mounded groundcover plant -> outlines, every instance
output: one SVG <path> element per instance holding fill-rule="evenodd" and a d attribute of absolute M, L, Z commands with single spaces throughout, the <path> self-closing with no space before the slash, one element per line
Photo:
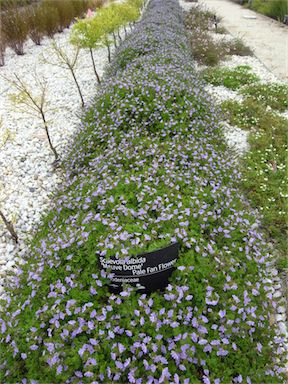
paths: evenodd
<path fill-rule="evenodd" d="M 103 83 L 99 94 L 87 111 L 66 159 L 66 180 L 55 200 L 54 206 L 31 244 L 31 250 L 8 290 L 7 299 L 2 302 L 1 325 L 1 366 L 0 381 L 10 383 L 226 383 L 283 383 L 280 343 L 283 339 L 275 336 L 270 316 L 273 304 L 266 279 L 269 260 L 266 243 L 257 227 L 258 222 L 238 190 L 240 176 L 233 158 L 225 146 L 218 124 L 217 113 L 194 72 L 182 22 L 181 10 L 176 0 L 151 0 L 142 19 L 135 28 L 133 33 L 116 53 L 110 74 Z M 157 249 L 176 241 L 180 242 L 180 260 L 167 288 L 162 292 L 140 294 L 126 286 L 120 294 L 109 294 L 108 286 L 109 277 L 99 270 L 97 257 L 124 257 Z"/>

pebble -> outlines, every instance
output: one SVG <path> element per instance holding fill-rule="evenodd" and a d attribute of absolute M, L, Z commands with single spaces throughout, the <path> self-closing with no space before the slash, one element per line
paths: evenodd
<path fill-rule="evenodd" d="M 278 298 L 282 297 L 282 292 L 278 290 L 274 292 L 273 296 L 274 298 Z"/>
<path fill-rule="evenodd" d="M 280 306 L 277 308 L 277 312 L 280 314 L 285 314 L 286 312 L 286 310 L 284 306 Z"/>
<path fill-rule="evenodd" d="M 287 337 L 287 328 L 285 323 L 283 322 L 279 322 L 278 324 L 278 328 L 281 334 L 282 334 Z"/>

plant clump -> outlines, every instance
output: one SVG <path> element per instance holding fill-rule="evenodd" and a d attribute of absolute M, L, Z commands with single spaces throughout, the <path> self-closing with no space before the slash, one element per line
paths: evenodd
<path fill-rule="evenodd" d="M 1 35 L 3 34 L 6 42 L 8 46 L 9 46 L 14 50 L 17 55 L 24 55 L 24 44 L 27 38 L 29 31 L 29 26 L 27 20 L 23 16 L 23 12 L 16 7 L 14 9 L 5 13 L 5 17 L 1 17 Z"/>
<path fill-rule="evenodd" d="M 251 50 L 246 46 L 240 38 L 235 38 L 231 40 L 227 41 L 223 35 L 223 39 L 214 39 L 212 32 L 224 34 L 225 30 L 220 26 L 218 26 L 219 18 L 212 12 L 200 5 L 197 5 L 188 12 L 185 13 L 185 24 L 186 28 L 189 33 L 189 40 L 192 53 L 195 60 L 201 64 L 209 66 L 214 66 L 218 65 L 220 61 L 225 59 L 228 55 L 239 55 L 244 56 L 252 54 Z"/>
<path fill-rule="evenodd" d="M 279 383 L 283 381 L 280 343 L 284 340 L 276 336 L 270 321 L 271 299 L 267 270 L 270 263 L 265 239 L 257 227 L 259 223 L 254 212 L 249 209 L 238 187 L 241 176 L 235 162 L 228 154 L 218 122 L 219 116 L 203 89 L 203 83 L 195 74 L 182 21 L 180 7 L 177 0 L 150 0 L 143 17 L 113 58 L 111 74 L 103 82 L 96 99 L 87 111 L 65 161 L 66 178 L 51 210 L 32 242 L 29 254 L 7 292 L 7 298 L 2 302 L 1 323 L 0 379 L 5 382 L 112 383 L 204 383 Z M 120 294 L 110 294 L 108 288 L 109 276 L 99 269 L 98 258 L 122 258 L 157 249 L 176 241 L 180 244 L 180 258 L 169 284 L 163 292 L 140 294 L 127 285 Z M 138 54 L 123 66 L 121 51 L 130 47 Z"/>
<path fill-rule="evenodd" d="M 285 84 L 271 83 L 266 84 L 258 84 L 248 85 L 242 89 L 241 88 L 241 93 L 246 96 L 258 102 L 264 106 L 282 112 L 288 109 L 288 86 Z"/>
<path fill-rule="evenodd" d="M 248 84 L 252 87 L 251 83 L 253 83 L 253 88 L 255 83 L 260 80 L 258 76 L 251 72 L 251 67 L 245 65 L 241 65 L 234 68 L 221 67 L 205 69 L 202 73 L 202 75 L 205 81 L 215 86 L 224 86 L 230 89 L 235 90 L 239 88 L 244 85 Z"/>

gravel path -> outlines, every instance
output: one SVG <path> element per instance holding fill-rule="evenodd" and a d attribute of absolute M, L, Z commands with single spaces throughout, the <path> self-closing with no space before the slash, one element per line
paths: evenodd
<path fill-rule="evenodd" d="M 206 5 L 209 9 L 213 9 L 217 15 L 223 18 L 220 23 L 233 35 L 241 37 L 248 46 L 253 50 L 256 57 L 271 71 L 281 80 L 288 81 L 288 26 L 253 11 L 244 8 L 239 5 L 228 0 L 199 0 L 198 3 Z"/>

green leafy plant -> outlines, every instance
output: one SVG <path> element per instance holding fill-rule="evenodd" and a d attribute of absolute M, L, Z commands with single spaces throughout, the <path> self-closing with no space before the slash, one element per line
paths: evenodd
<path fill-rule="evenodd" d="M 260 80 L 259 77 L 251 72 L 251 67 L 244 65 L 246 66 L 237 66 L 234 68 L 216 67 L 218 68 L 208 68 L 202 72 L 203 79 L 213 85 L 218 86 L 222 85 L 230 89 L 235 90 L 246 84 L 249 84 L 257 82 Z"/>
<path fill-rule="evenodd" d="M 243 94 L 265 106 L 282 112 L 288 109 L 288 87 L 286 84 L 268 83 L 266 84 L 258 84 L 248 85 L 242 88 L 240 92 Z"/>
<path fill-rule="evenodd" d="M 232 125 L 236 125 L 242 128 L 246 129 L 257 128 L 267 131 L 271 126 L 275 126 L 279 127 L 288 125 L 286 119 L 280 116 L 276 113 L 272 111 L 267 111 L 264 105 L 252 99 L 247 99 L 242 102 L 240 102 L 229 100 L 223 102 L 221 106 L 224 113 Z"/>
<path fill-rule="evenodd" d="M 43 38 L 45 34 L 45 25 L 47 16 L 43 11 L 42 7 L 40 5 L 36 5 L 25 12 L 25 16 L 29 25 L 29 36 L 33 42 L 37 45 L 40 45 Z"/>
<path fill-rule="evenodd" d="M 8 9 L 5 13 L 5 17 L 1 17 L 1 30 L 5 37 L 5 40 L 8 46 L 9 46 L 14 50 L 17 55 L 24 55 L 24 44 L 27 38 L 29 30 L 29 26 L 25 17 L 23 17 L 23 12 L 16 7 Z"/>
<path fill-rule="evenodd" d="M 91 19 L 86 19 L 78 21 L 73 27 L 70 38 L 71 43 L 79 48 L 89 49 L 91 60 L 92 60 L 93 68 L 97 81 L 99 84 L 101 83 L 99 75 L 97 71 L 93 54 L 93 49 L 101 46 L 102 31 L 101 26 L 97 23 L 93 23 Z"/>
<path fill-rule="evenodd" d="M 288 230 L 286 217 L 287 213 L 287 195 L 288 172 L 287 165 L 288 147 L 286 138 L 287 134 L 288 121 L 277 124 L 272 124 L 256 131 L 251 133 L 249 137 L 250 150 L 242 161 L 242 169 L 243 177 L 241 185 L 252 206 L 257 208 L 260 212 L 262 216 L 262 224 L 265 230 L 274 243 L 276 243 L 275 256 L 279 270 L 288 269 L 287 256 L 287 240 Z"/>

